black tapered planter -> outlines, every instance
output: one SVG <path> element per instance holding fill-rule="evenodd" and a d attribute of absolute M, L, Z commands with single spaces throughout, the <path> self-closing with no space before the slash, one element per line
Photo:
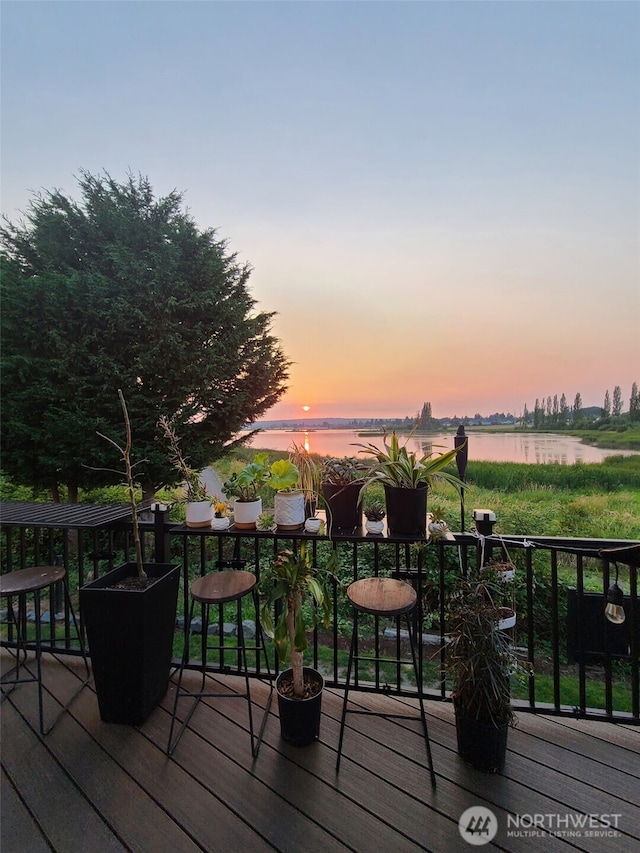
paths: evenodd
<path fill-rule="evenodd" d="M 143 590 L 110 588 L 121 579 L 137 575 L 135 563 L 126 563 L 82 587 L 79 592 L 80 612 L 86 631 L 101 720 L 105 722 L 138 726 L 143 724 L 167 691 L 171 664 L 180 573 L 180 565 L 147 563 L 143 565 L 149 579 L 156 578 Z"/>
<path fill-rule="evenodd" d="M 476 769 L 486 773 L 501 773 L 505 764 L 509 724 L 505 723 L 498 726 L 471 718 L 465 717 L 456 709 L 455 715 L 458 752 L 462 758 Z"/>
<path fill-rule="evenodd" d="M 395 487 L 384 485 L 387 522 L 388 529 L 394 534 L 405 535 L 418 535 L 422 537 L 426 536 L 427 486 L 414 488 Z"/>
<path fill-rule="evenodd" d="M 303 667 L 304 676 L 319 680 L 320 688 L 317 694 L 305 699 L 296 699 L 283 696 L 279 689 L 280 683 L 291 676 L 292 669 L 283 670 L 276 680 L 276 686 L 282 739 L 294 746 L 305 746 L 314 742 L 319 736 L 321 714 L 322 692 L 325 683 L 320 673 L 310 667 Z"/>
<path fill-rule="evenodd" d="M 322 491 L 326 504 L 328 521 L 333 529 L 352 529 L 358 527 L 362 524 L 362 508 L 358 502 L 363 483 L 358 481 L 342 485 L 327 483 L 322 483 Z"/>

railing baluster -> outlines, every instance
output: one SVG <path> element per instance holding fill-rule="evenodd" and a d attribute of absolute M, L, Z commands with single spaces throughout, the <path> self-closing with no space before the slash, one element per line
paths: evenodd
<path fill-rule="evenodd" d="M 564 612 L 565 563 L 572 565 L 575 575 L 578 628 L 587 620 L 588 577 L 593 578 L 595 559 L 600 570 L 598 578 L 605 593 L 611 573 L 608 561 L 601 559 L 600 550 L 633 544 L 628 542 L 535 537 L 535 550 L 524 537 L 509 536 L 505 544 L 499 535 L 485 538 L 485 549 L 524 549 L 525 579 L 521 607 L 527 634 L 521 634 L 528 658 L 534 665 L 534 674 L 528 680 L 524 710 L 640 723 L 640 679 L 638 671 L 640 653 L 637 567 L 629 567 L 625 604 L 630 655 L 624 657 L 623 672 L 627 672 L 627 710 L 623 711 L 613 689 L 614 662 L 621 653 L 611 645 L 604 627 L 604 600 L 602 610 L 604 651 L 600 655 L 602 708 L 588 708 L 592 675 L 585 656 L 586 646 L 575 648 L 575 685 L 577 696 L 568 699 L 564 682 L 564 626 L 560 624 L 560 614 Z M 339 549 L 346 569 L 345 583 L 368 574 L 381 575 L 392 570 L 415 585 L 419 600 L 414 626 L 417 638 L 424 636 L 424 596 L 427 576 L 438 585 L 439 647 L 433 657 L 421 642 L 418 648 L 418 663 L 424 680 L 423 691 L 427 697 L 440 700 L 448 698 L 447 685 L 442 677 L 437 688 L 424 678 L 424 668 L 437 661 L 442 676 L 446 655 L 446 589 L 453 553 L 463 575 L 474 562 L 468 548 L 475 550 L 478 565 L 482 549 L 480 538 L 467 532 L 418 550 L 409 541 L 356 535 L 333 539 L 296 532 L 284 536 L 247 532 L 192 531 L 185 527 L 164 521 L 162 532 L 151 522 L 142 522 L 146 538 L 155 534 L 155 555 L 159 536 L 167 543 L 165 558 L 181 543 L 183 570 L 182 612 L 188 608 L 190 579 L 211 570 L 211 562 L 231 554 L 248 558 L 248 568 L 260 576 L 260 561 L 270 559 L 284 547 L 298 548 L 301 540 L 309 541 L 314 565 L 326 558 L 326 549 Z M 40 564 L 41 559 L 52 564 L 59 555 L 72 578 L 81 586 L 85 581 L 86 546 L 92 548 L 93 571 L 97 575 L 106 561 L 111 569 L 115 558 L 129 560 L 130 525 L 119 521 L 119 528 L 59 528 L 36 526 L 4 526 L 1 560 L 4 571 Z M 339 635 L 343 616 L 352 616 L 336 588 L 332 604 L 333 622 L 332 652 L 324 674 L 328 686 L 344 687 L 344 674 L 339 671 L 339 652 L 346 639 Z M 356 673 L 355 685 L 364 690 L 383 690 L 412 695 L 416 688 L 402 683 L 402 665 L 395 666 L 395 675 L 376 660 L 373 681 Z M 542 705 L 535 667 L 543 663 L 539 635 L 541 628 L 551 640 L 551 653 L 544 656 L 551 662 L 552 706 Z M 64 609 L 65 642 L 56 638 L 56 622 L 53 618 L 48 632 L 48 646 L 72 654 L 78 651 L 70 646 L 69 613 Z M 375 619 L 374 656 L 380 658 L 384 640 L 380 632 L 385 626 Z M 374 621 L 361 618 L 357 641 L 361 649 Z M 311 650 L 315 666 L 323 658 L 320 639 L 315 631 Z M 536 589 L 550 594 L 547 615 L 535 602 Z M 550 578 L 550 589 L 536 583 L 537 573 Z M 404 641 L 397 629 L 393 634 L 398 650 Z M 231 651 L 221 663 L 234 664 L 236 656 Z M 52 590 L 49 603 L 54 618 L 57 608 Z M 225 617 L 222 609 L 217 616 L 222 631 Z M 100 548 L 108 540 L 107 553 Z M 622 575 L 626 588 L 626 568 Z"/>

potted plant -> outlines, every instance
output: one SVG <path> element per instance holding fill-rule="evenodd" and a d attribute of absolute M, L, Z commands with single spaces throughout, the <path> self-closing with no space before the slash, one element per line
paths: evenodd
<path fill-rule="evenodd" d="M 322 465 L 321 458 L 316 454 L 311 454 L 302 446 L 293 443 L 289 453 L 289 459 L 298 470 L 298 485 L 303 491 L 305 507 L 305 518 L 315 517 L 320 489 Z"/>
<path fill-rule="evenodd" d="M 477 769 L 490 773 L 502 771 L 505 762 L 508 728 L 515 721 L 511 704 L 510 677 L 523 669 L 512 649 L 510 637 L 497 627 L 501 617 L 500 596 L 500 582 L 484 572 L 479 580 L 460 579 L 449 605 L 445 668 L 451 681 L 451 694 L 455 710 L 458 753 Z"/>
<path fill-rule="evenodd" d="M 216 494 L 213 501 L 213 509 L 214 515 L 211 524 L 212 529 L 217 530 L 226 530 L 230 525 L 229 513 L 230 509 L 229 503 L 220 496 Z"/>
<path fill-rule="evenodd" d="M 328 522 L 333 529 L 352 529 L 360 526 L 362 522 L 362 512 L 359 502 L 362 489 L 365 483 L 364 475 L 369 466 L 365 462 L 354 457 L 328 457 L 323 460 L 321 490 L 327 509 Z"/>
<path fill-rule="evenodd" d="M 174 467 L 182 476 L 184 483 L 184 497 L 187 526 L 197 528 L 210 526 L 213 516 L 211 501 L 207 493 L 206 487 L 201 481 L 199 472 L 190 467 L 182 452 L 178 437 L 170 420 L 165 416 L 161 416 L 158 422 L 167 443 L 170 461 Z"/>
<path fill-rule="evenodd" d="M 276 682 L 282 739 L 296 746 L 306 745 L 314 741 L 319 735 L 323 682 L 322 675 L 312 668 L 303 665 L 303 656 L 308 644 L 307 635 L 319 622 L 329 629 L 331 614 L 331 601 L 330 584 L 336 577 L 339 560 L 337 551 L 333 550 L 325 568 L 314 567 L 310 552 L 303 541 L 297 553 L 287 549 L 280 553 L 263 575 L 259 588 L 265 596 L 261 610 L 262 625 L 267 635 L 273 638 L 279 661 L 290 667 L 280 673 Z M 278 615 L 274 624 L 274 607 L 278 607 Z"/>
<path fill-rule="evenodd" d="M 276 530 L 275 517 L 273 510 L 267 509 L 261 512 L 256 521 L 256 529 L 259 531 L 268 532 L 272 532 Z"/>
<path fill-rule="evenodd" d="M 297 530 L 303 527 L 305 520 L 305 507 L 304 494 L 299 485 L 299 470 L 289 459 L 281 459 L 272 463 L 269 469 L 267 484 L 275 491 L 274 504 L 275 523 L 280 530 Z"/>
<path fill-rule="evenodd" d="M 368 533 L 379 535 L 382 534 L 384 528 L 384 524 L 383 520 L 386 515 L 384 505 L 380 502 L 373 502 L 364 508 L 364 514 L 366 519 L 365 523 L 365 527 Z"/>
<path fill-rule="evenodd" d="M 323 529 L 323 522 L 321 518 L 317 516 L 313 515 L 306 518 L 304 524 L 304 530 L 309 533 L 316 534 L 320 533 Z"/>
<path fill-rule="evenodd" d="M 265 451 L 256 454 L 252 462 L 248 463 L 241 471 L 233 474 L 223 485 L 223 489 L 226 496 L 235 498 L 233 509 L 234 517 L 234 526 L 240 529 L 255 529 L 258 516 L 262 511 L 262 499 L 259 493 L 261 488 L 267 481 L 269 477 L 269 456 Z"/>
<path fill-rule="evenodd" d="M 135 562 L 129 562 L 84 585 L 79 592 L 80 611 L 86 631 L 101 719 L 105 722 L 138 725 L 143 723 L 167 691 L 171 664 L 181 566 L 172 564 L 143 563 L 140 533 L 138 522 L 133 466 L 131 461 L 132 433 L 124 395 L 118 391 L 125 422 L 126 440 L 123 446 L 104 436 L 119 452 L 125 467 L 126 481 L 132 516 Z"/>
<path fill-rule="evenodd" d="M 443 537 L 447 533 L 449 532 L 449 528 L 444 516 L 444 511 L 441 507 L 437 506 L 431 510 L 429 515 L 428 530 L 429 535 L 432 540 L 436 540 Z"/>
<path fill-rule="evenodd" d="M 365 487 L 373 483 L 380 483 L 384 488 L 388 528 L 393 534 L 426 536 L 426 525 L 427 495 L 435 479 L 441 479 L 453 485 L 460 491 L 465 484 L 457 477 L 443 469 L 454 462 L 460 447 L 438 455 L 431 452 L 423 455 L 407 450 L 406 443 L 402 446 L 394 430 L 388 442 L 385 431 L 383 435 L 383 447 L 378 447 L 372 444 L 356 444 L 366 454 L 374 458 L 373 464 L 365 481 Z"/>

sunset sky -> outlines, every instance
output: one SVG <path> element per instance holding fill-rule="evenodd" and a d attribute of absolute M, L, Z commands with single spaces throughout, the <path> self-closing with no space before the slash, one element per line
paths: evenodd
<path fill-rule="evenodd" d="M 581 394 L 584 405 L 602 405 L 605 392 L 620 384 L 626 409 L 633 381 L 640 381 L 640 4 L 629 2 L 11 2 L 2 1 L 2 212 L 15 221 L 34 190 L 58 188 L 73 196 L 79 168 L 124 179 L 128 170 L 148 176 L 159 195 L 178 188 L 199 228 L 214 227 L 252 268 L 251 290 L 261 309 L 278 312 L 273 327 L 293 365 L 289 392 L 268 418 L 314 416 L 387 416 L 413 414 L 428 400 L 436 417 L 532 409 L 537 397 Z"/>

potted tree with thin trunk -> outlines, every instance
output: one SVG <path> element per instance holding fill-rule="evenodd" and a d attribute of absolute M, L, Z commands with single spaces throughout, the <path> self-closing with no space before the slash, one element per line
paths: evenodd
<path fill-rule="evenodd" d="M 290 550 L 281 552 L 264 574 L 260 586 L 265 597 L 261 610 L 261 621 L 266 634 L 273 638 L 280 662 L 291 666 L 278 675 L 276 683 L 282 738 L 293 745 L 302 746 L 313 742 L 319 735 L 322 694 L 324 682 L 320 673 L 303 663 L 304 653 L 308 646 L 308 633 L 320 623 L 329 629 L 331 616 L 331 584 L 335 580 L 339 562 L 337 551 L 332 551 L 325 568 L 315 567 L 306 544 L 302 542 L 297 553 Z M 279 614 L 274 623 L 274 608 Z"/>
<path fill-rule="evenodd" d="M 180 573 L 180 565 L 143 562 L 141 537 L 137 512 L 136 492 L 132 459 L 132 430 L 124 397 L 120 389 L 119 396 L 125 424 L 125 442 L 121 445 L 108 437 L 103 436 L 119 452 L 124 468 L 131 511 L 135 561 L 127 563 L 84 585 L 79 593 L 81 615 L 86 631 L 101 719 L 105 722 L 138 725 L 143 724 L 167 690 L 171 664 Z"/>
<path fill-rule="evenodd" d="M 214 512 L 211 498 L 207 493 L 206 485 L 201 481 L 200 473 L 189 465 L 180 445 L 180 440 L 170 419 L 165 416 L 161 416 L 158 423 L 167 444 L 169 459 L 175 470 L 179 472 L 183 479 L 186 525 L 193 528 L 211 527 Z"/>

